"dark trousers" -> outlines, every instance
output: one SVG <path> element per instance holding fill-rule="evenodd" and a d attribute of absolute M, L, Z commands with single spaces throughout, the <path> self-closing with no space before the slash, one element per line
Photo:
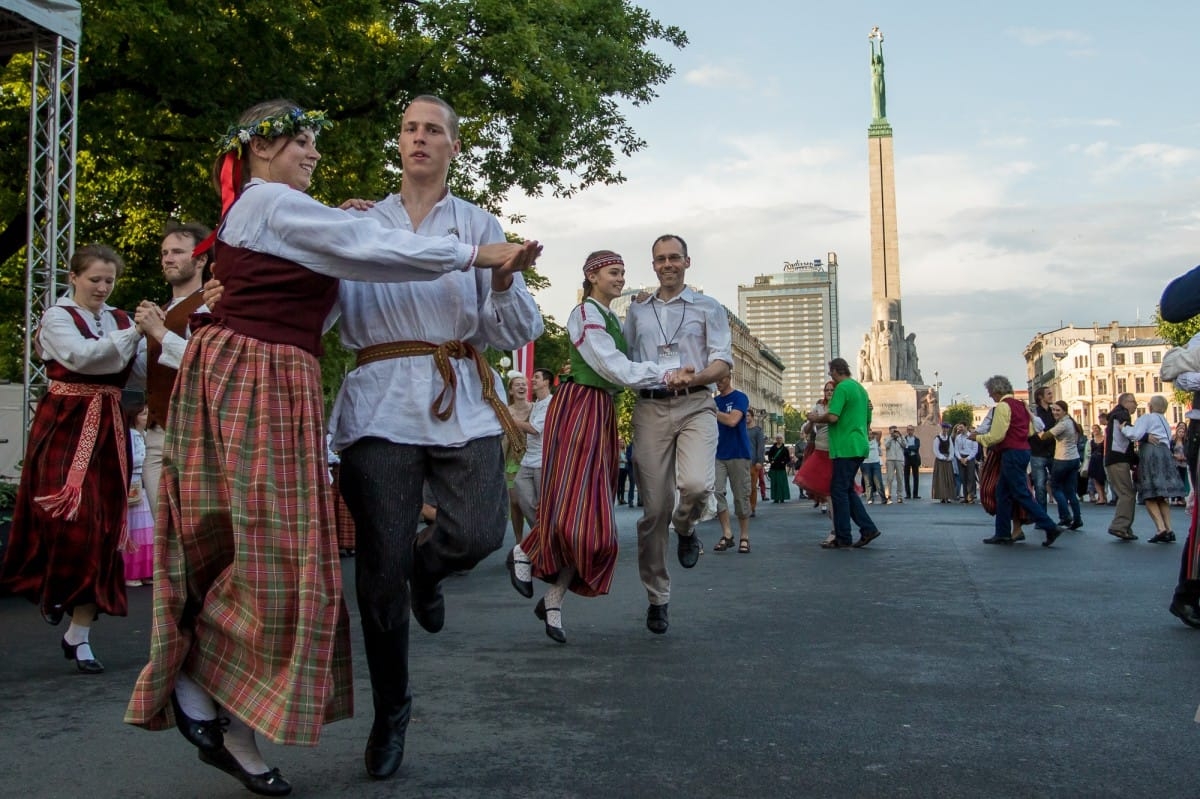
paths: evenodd
<path fill-rule="evenodd" d="M 1029 450 L 1006 450 L 1001 453 L 1001 459 L 995 494 L 996 507 L 995 526 L 995 536 L 999 538 L 1007 538 L 1011 536 L 1012 502 L 1020 504 L 1027 512 L 1037 527 L 1045 531 L 1057 529 L 1055 523 L 1035 500 L 1029 489 L 1027 472 L 1030 458 Z"/>
<path fill-rule="evenodd" d="M 913 464 L 906 460 L 903 468 L 905 488 L 905 494 L 906 498 L 919 498 L 919 488 L 920 464 Z"/>
<path fill-rule="evenodd" d="M 863 457 L 855 458 L 832 458 L 832 473 L 830 487 L 830 504 L 834 516 L 835 534 L 838 541 L 844 543 L 852 543 L 851 521 L 858 526 L 860 533 L 869 533 L 877 530 L 858 493 L 854 491 L 855 476 L 859 470 Z"/>
<path fill-rule="evenodd" d="M 1052 493 L 1058 508 L 1058 513 L 1061 524 L 1066 525 L 1074 523 L 1081 523 L 1081 510 L 1076 489 L 1079 464 L 1079 459 L 1065 461 L 1057 460 L 1052 461 L 1051 476 L 1051 483 Z"/>
<path fill-rule="evenodd" d="M 616 496 L 619 502 L 624 503 L 626 494 L 626 486 L 630 476 L 628 467 L 622 467 L 618 469 Z"/>

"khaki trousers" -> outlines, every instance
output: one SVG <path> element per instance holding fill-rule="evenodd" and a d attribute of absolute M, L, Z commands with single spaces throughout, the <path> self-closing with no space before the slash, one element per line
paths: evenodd
<path fill-rule="evenodd" d="M 644 514 L 637 524 L 639 572 L 651 604 L 660 605 L 669 602 L 670 580 L 666 562 L 669 539 L 668 527 L 671 523 L 679 534 L 690 535 L 715 485 L 715 456 L 718 436 L 715 401 L 706 392 L 695 393 L 663 399 L 638 399 L 633 411 L 634 447 L 637 457 L 640 498 L 644 504 Z"/>
<path fill-rule="evenodd" d="M 1136 495 L 1132 477 L 1130 463 L 1118 462 L 1105 467 L 1109 487 L 1114 491 L 1116 498 L 1113 518 L 1108 527 L 1110 531 L 1121 533 L 1132 533 L 1132 526 L 1136 504 Z"/>
<path fill-rule="evenodd" d="M 165 431 L 160 425 L 146 430 L 144 434 L 145 450 L 145 456 L 142 474 L 142 485 L 147 497 L 151 512 L 156 519 L 158 515 L 158 490 L 162 468 L 162 457 L 165 438 Z"/>

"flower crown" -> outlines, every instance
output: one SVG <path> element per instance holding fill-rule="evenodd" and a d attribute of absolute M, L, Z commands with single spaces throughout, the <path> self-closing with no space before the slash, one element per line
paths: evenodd
<path fill-rule="evenodd" d="M 239 159 L 242 155 L 242 146 L 250 141 L 253 136 L 260 136 L 270 139 L 282 136 L 295 136 L 302 130 L 310 130 L 315 133 L 333 126 L 333 122 L 327 118 L 324 111 L 303 111 L 297 107 L 282 115 L 269 116 L 247 125 L 235 125 L 229 128 L 225 135 L 221 138 L 219 153 L 235 152 Z"/>

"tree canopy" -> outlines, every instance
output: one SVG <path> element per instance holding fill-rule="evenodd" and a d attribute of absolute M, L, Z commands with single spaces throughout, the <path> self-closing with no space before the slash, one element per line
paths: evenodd
<path fill-rule="evenodd" d="M 216 223 L 217 203 L 208 179 L 216 141 L 245 107 L 262 100 L 287 96 L 307 108 L 324 109 L 337 124 L 320 138 L 323 157 L 312 194 L 332 204 L 348 197 L 379 197 L 394 188 L 401 168 L 395 142 L 404 105 L 417 94 L 438 94 L 460 112 L 463 148 L 450 177 L 455 191 L 496 212 L 509 191 L 569 195 L 589 186 L 622 182 L 616 160 L 645 146 L 625 118 L 622 105 L 648 103 L 674 70 L 654 48 L 686 46 L 686 34 L 624 0 L 186 0 L 84 0 L 80 67 L 76 241 L 110 243 L 127 258 L 129 269 L 113 297 L 114 304 L 130 307 L 143 297 L 166 298 L 158 267 L 159 232 L 170 217 Z M 21 251 L 24 245 L 29 56 L 10 56 L 0 72 L 0 264 L 0 319 L 16 320 L 24 301 Z M 20 374 L 20 322 L 0 325 L 0 378 Z"/>

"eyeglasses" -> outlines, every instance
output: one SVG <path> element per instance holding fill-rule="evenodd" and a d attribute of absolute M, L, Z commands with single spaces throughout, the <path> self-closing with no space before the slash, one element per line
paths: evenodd
<path fill-rule="evenodd" d="M 653 263 L 659 265 L 668 263 L 677 265 L 683 263 L 685 259 L 685 256 L 679 253 L 672 253 L 668 255 L 658 255 L 653 258 Z"/>

